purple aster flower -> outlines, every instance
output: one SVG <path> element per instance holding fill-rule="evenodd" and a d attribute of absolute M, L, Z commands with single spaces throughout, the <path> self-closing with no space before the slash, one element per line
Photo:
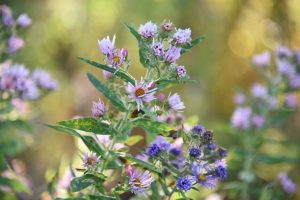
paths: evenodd
<path fill-rule="evenodd" d="M 210 188 L 211 189 L 216 187 L 218 181 L 218 177 L 209 172 L 207 168 L 205 167 L 205 163 L 203 162 L 196 162 L 191 165 L 191 170 L 197 183 L 199 183 L 204 187 Z"/>
<path fill-rule="evenodd" d="M 200 157 L 202 153 L 201 149 L 195 147 L 191 147 L 190 149 L 189 147 L 189 153 L 190 157 L 192 157 L 196 158 Z"/>
<path fill-rule="evenodd" d="M 265 52 L 254 56 L 253 59 L 253 63 L 257 66 L 263 68 L 268 66 L 269 64 L 270 66 L 271 58 L 271 54 L 269 52 Z"/>
<path fill-rule="evenodd" d="M 253 115 L 252 118 L 252 123 L 256 129 L 259 129 L 263 127 L 265 123 L 265 117 L 260 115 Z"/>
<path fill-rule="evenodd" d="M 177 156 L 181 154 L 182 152 L 182 150 L 178 148 L 172 148 L 170 149 L 170 153 L 171 153 Z"/>
<path fill-rule="evenodd" d="M 217 146 L 215 143 L 211 142 L 208 142 L 210 143 L 206 144 L 207 149 L 210 150 L 214 150 L 218 147 Z"/>
<path fill-rule="evenodd" d="M 191 189 L 192 187 L 192 182 L 188 177 L 184 176 L 180 177 L 177 181 L 177 184 L 176 184 L 179 189 L 185 191 L 185 192 Z"/>
<path fill-rule="evenodd" d="M 35 69 L 32 75 L 32 79 L 36 82 L 37 85 L 43 89 L 48 90 L 56 90 L 58 88 L 58 84 L 56 80 L 54 80 L 48 72 L 44 70 L 40 69 Z"/>
<path fill-rule="evenodd" d="M 244 95 L 240 93 L 237 93 L 234 98 L 234 102 L 238 105 L 241 105 L 245 103 L 246 99 Z"/>
<path fill-rule="evenodd" d="M 156 139 L 151 143 L 153 144 L 157 144 L 159 148 L 161 151 L 165 151 L 169 149 L 171 145 L 163 136 L 157 136 Z"/>
<path fill-rule="evenodd" d="M 157 99 L 162 102 L 163 101 L 165 100 L 165 95 L 162 93 L 160 93 L 157 95 Z"/>
<path fill-rule="evenodd" d="M 4 91 L 8 92 L 12 91 L 15 88 L 16 84 L 15 80 L 12 77 L 8 76 L 3 76 L 5 77 L 1 77 L 0 82 L 0 89 Z"/>
<path fill-rule="evenodd" d="M 83 159 L 83 164 L 86 168 L 90 169 L 94 166 L 99 162 L 99 158 L 97 157 L 96 153 L 85 153 Z"/>
<path fill-rule="evenodd" d="M 158 145 L 154 143 L 150 145 L 147 150 L 147 154 L 152 157 L 156 156 L 160 151 L 160 149 Z"/>
<path fill-rule="evenodd" d="M 285 103 L 288 107 L 293 108 L 297 107 L 297 105 L 298 103 L 295 95 L 291 93 L 290 93 L 286 95 L 285 99 Z"/>
<path fill-rule="evenodd" d="M 174 63 L 181 55 L 181 48 L 176 47 L 174 46 L 170 46 L 170 48 L 165 52 L 164 57 L 165 62 L 170 63 Z"/>
<path fill-rule="evenodd" d="M 283 46 L 279 46 L 276 51 L 277 55 L 279 58 L 283 58 L 292 56 L 293 53 L 291 49 L 288 48 Z"/>
<path fill-rule="evenodd" d="M 172 22 L 168 21 L 164 21 L 162 25 L 161 26 L 162 30 L 166 32 L 169 32 L 173 30 L 173 26 Z"/>
<path fill-rule="evenodd" d="M 289 81 L 289 86 L 294 89 L 299 88 L 300 88 L 300 75 L 294 75 Z"/>
<path fill-rule="evenodd" d="M 116 49 L 107 55 L 107 60 L 110 65 L 111 66 L 115 68 L 119 67 L 125 60 L 126 56 L 125 58 L 126 52 L 128 50 L 126 50 L 122 48 L 120 51 L 120 49 Z"/>
<path fill-rule="evenodd" d="M 5 26 L 12 26 L 14 23 L 14 21 L 11 10 L 8 6 L 4 5 L 0 6 L 0 16 L 2 17 L 2 21 Z"/>
<path fill-rule="evenodd" d="M 29 79 L 26 82 L 26 88 L 22 93 L 24 99 L 34 100 L 38 98 L 40 94 L 37 86 L 34 81 L 33 81 Z"/>
<path fill-rule="evenodd" d="M 104 72 L 102 72 L 104 77 L 108 79 L 109 79 L 113 77 L 113 73 L 109 72 L 105 70 L 102 71 Z"/>
<path fill-rule="evenodd" d="M 154 95 L 156 90 L 156 88 L 153 88 L 153 81 L 149 83 L 146 83 L 144 81 L 138 82 L 134 85 L 130 83 L 129 82 L 126 89 L 129 94 L 129 98 L 133 100 L 137 103 L 138 109 L 139 111 L 142 107 L 143 109 L 143 102 L 149 103 L 155 99 Z"/>
<path fill-rule="evenodd" d="M 145 38 L 153 38 L 157 33 L 157 25 L 153 23 L 150 21 L 145 24 L 143 25 L 140 25 L 139 29 L 139 33 Z"/>
<path fill-rule="evenodd" d="M 289 178 L 286 173 L 282 172 L 278 174 L 278 178 L 282 187 L 286 193 L 291 194 L 292 194 L 296 193 L 297 189 L 297 185 L 290 179 Z"/>
<path fill-rule="evenodd" d="M 16 21 L 18 25 L 24 28 L 30 26 L 32 22 L 31 18 L 29 18 L 29 16 L 25 13 L 22 14 L 18 17 Z"/>
<path fill-rule="evenodd" d="M 112 53 L 114 48 L 116 36 L 114 34 L 112 41 L 110 39 L 108 35 L 107 37 L 102 39 L 101 42 L 99 39 L 98 42 L 100 50 L 103 53 L 101 54 L 107 55 Z"/>
<path fill-rule="evenodd" d="M 185 44 L 191 41 L 191 29 L 187 28 L 189 29 L 180 29 L 176 30 L 175 34 L 173 35 L 173 39 L 175 42 L 175 43 L 180 45 Z"/>
<path fill-rule="evenodd" d="M 265 98 L 268 96 L 268 91 L 266 87 L 265 86 L 258 83 L 256 83 L 252 86 L 251 91 L 251 93 L 254 98 L 264 99 Z"/>
<path fill-rule="evenodd" d="M 215 170 L 216 173 L 218 177 L 222 179 L 223 181 L 227 176 L 227 170 L 225 166 L 219 165 L 221 166 L 218 166 Z"/>
<path fill-rule="evenodd" d="M 244 130 L 248 129 L 250 126 L 250 120 L 251 114 L 252 112 L 250 107 L 238 107 L 234 112 L 231 118 L 231 125 L 232 123 L 233 127 L 238 128 Z"/>
<path fill-rule="evenodd" d="M 133 193 L 138 194 L 145 192 L 150 186 L 153 181 L 154 181 L 153 177 L 152 177 L 150 172 L 148 171 L 141 172 L 140 170 L 136 169 L 134 169 L 130 175 L 129 178 L 129 184 Z"/>
<path fill-rule="evenodd" d="M 11 54 L 15 53 L 24 46 L 24 40 L 21 38 L 14 35 L 13 35 L 8 39 L 7 48 L 7 53 Z"/>
<path fill-rule="evenodd" d="M 176 93 L 168 97 L 167 101 L 170 108 L 171 109 L 176 111 L 180 111 L 184 109 L 185 107 L 184 103 L 181 101 L 180 96 Z"/>
<path fill-rule="evenodd" d="M 16 80 L 19 78 L 23 78 L 28 76 L 29 74 L 29 70 L 22 64 L 15 64 L 13 65 L 6 70 L 5 74 L 12 77 Z"/>
<path fill-rule="evenodd" d="M 278 73 L 285 76 L 292 77 L 294 74 L 295 76 L 296 70 L 294 65 L 290 63 L 291 62 L 285 59 L 279 59 L 281 60 L 277 60 L 276 64 L 278 72 L 280 72 Z"/>
<path fill-rule="evenodd" d="M 186 70 L 184 66 L 176 66 L 177 76 L 180 78 L 182 78 L 186 76 Z"/>
<path fill-rule="evenodd" d="M 91 107 L 92 115 L 95 117 L 102 117 L 107 110 L 107 108 L 103 102 L 99 99 L 97 102 L 93 101 L 92 108 Z"/>
<path fill-rule="evenodd" d="M 227 157 L 228 154 L 227 153 L 226 149 L 225 149 L 221 147 L 218 149 L 218 152 L 219 156 L 223 158 Z"/>
<path fill-rule="evenodd" d="M 22 78 L 18 78 L 16 81 L 16 90 L 20 91 L 18 92 L 23 92 L 27 90 L 30 86 L 32 80 L 26 79 L 28 78 L 20 77 Z"/>
<path fill-rule="evenodd" d="M 201 135 L 205 130 L 200 124 L 196 124 L 192 129 L 191 131 L 193 135 L 196 135 L 201 136 Z"/>
<path fill-rule="evenodd" d="M 209 142 L 212 141 L 214 133 L 212 131 L 208 130 L 206 131 L 205 131 L 203 136 L 205 140 L 205 141 Z"/>
<path fill-rule="evenodd" d="M 163 56 L 164 54 L 164 48 L 163 44 L 158 42 L 156 43 L 153 42 L 152 47 L 152 49 L 155 55 L 159 57 Z"/>

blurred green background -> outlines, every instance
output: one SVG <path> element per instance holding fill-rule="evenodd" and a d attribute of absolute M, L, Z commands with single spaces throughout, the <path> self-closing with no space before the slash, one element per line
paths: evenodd
<path fill-rule="evenodd" d="M 275 48 L 280 43 L 297 49 L 300 45 L 300 0 L 147 0 L 14 0 L 0 1 L 1 4 L 6 4 L 12 7 L 16 14 L 27 12 L 33 20 L 33 25 L 24 33 L 26 44 L 17 59 L 32 68 L 38 66 L 49 70 L 60 83 L 60 90 L 41 100 L 35 109 L 41 109 L 42 115 L 34 120 L 38 122 L 52 123 L 78 115 L 89 116 L 90 112 L 91 101 L 97 99 L 99 94 L 86 79 L 86 72 L 93 72 L 101 78 L 102 73 L 79 61 L 78 56 L 100 61 L 103 59 L 98 49 L 97 39 L 109 35 L 117 34 L 116 46 L 128 48 L 130 57 L 133 62 L 131 72 L 137 76 L 143 74 L 143 69 L 138 62 L 137 44 L 135 40 L 122 24 L 122 22 L 134 23 L 136 27 L 150 19 L 159 24 L 165 19 L 171 20 L 179 27 L 191 27 L 193 37 L 200 35 L 205 35 L 207 40 L 180 59 L 179 63 L 185 65 L 192 78 L 198 80 L 197 84 L 183 86 L 175 89 L 182 95 L 186 105 L 185 115 L 198 115 L 203 125 L 215 122 L 228 123 L 233 109 L 233 94 L 236 87 L 247 89 L 258 78 L 251 65 L 251 56 L 256 53 Z M 32 180 L 36 196 L 46 189 L 45 175 L 46 169 L 56 169 L 59 165 L 62 158 L 70 159 L 75 150 L 73 139 L 39 125 L 36 129 L 36 138 L 34 144 L 18 157 L 26 163 L 29 176 Z M 299 141 L 300 126 L 298 113 L 286 127 L 286 134 Z M 218 133 L 219 143 L 229 147 L 231 141 L 228 141 L 226 134 Z"/>

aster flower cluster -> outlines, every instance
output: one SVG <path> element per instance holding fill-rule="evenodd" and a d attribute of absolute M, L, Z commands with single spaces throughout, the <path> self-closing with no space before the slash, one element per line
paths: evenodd
<path fill-rule="evenodd" d="M 169 92 L 167 93 L 163 90 L 173 85 L 190 81 L 185 67 L 176 63 L 180 56 L 202 41 L 202 37 L 192 40 L 190 29 L 184 29 L 176 28 L 170 21 L 164 21 L 160 27 L 150 21 L 142 25 L 136 30 L 132 25 L 124 24 L 136 39 L 139 46 L 140 62 L 146 70 L 145 75 L 140 78 L 136 79 L 130 74 L 131 64 L 128 51 L 124 48 L 116 48 L 117 36 L 106 37 L 98 41 L 100 51 L 104 57 L 104 64 L 82 58 L 80 60 L 97 68 L 103 70 L 104 81 L 99 80 L 93 75 L 88 73 L 89 80 L 103 96 L 97 101 L 93 101 L 91 108 L 91 117 L 81 117 L 60 122 L 56 125 L 49 126 L 55 129 L 79 137 L 89 150 L 82 155 L 83 159 L 77 169 L 79 173 L 71 180 L 70 187 L 71 191 L 75 192 L 90 188 L 81 194 L 92 195 L 101 199 L 105 197 L 119 200 L 121 196 L 127 194 L 133 196 L 143 195 L 161 198 L 171 195 L 176 192 L 185 197 L 185 191 L 192 189 L 195 184 L 210 188 L 216 187 L 217 182 L 226 178 L 227 174 L 225 160 L 227 154 L 226 150 L 218 146 L 213 139 L 213 132 L 205 129 L 198 125 L 189 130 L 183 114 L 185 105 L 178 93 Z M 131 135 L 132 130 L 137 127 L 143 128 L 146 133 L 146 138 L 140 135 Z M 139 149 L 134 145 L 139 142 L 146 142 L 148 147 L 144 149 Z M 118 183 L 108 190 L 103 190 L 103 185 L 109 182 Z M 137 154 L 132 155 L 132 150 L 138 150 Z M 115 177 L 116 171 L 123 172 Z"/>

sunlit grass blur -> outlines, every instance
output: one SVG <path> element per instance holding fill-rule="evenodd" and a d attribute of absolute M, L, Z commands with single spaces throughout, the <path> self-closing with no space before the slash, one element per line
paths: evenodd
<path fill-rule="evenodd" d="M 139 64 L 136 41 L 122 23 L 127 22 L 133 23 L 136 27 L 149 20 L 159 23 L 166 19 L 173 21 L 179 27 L 191 27 L 193 36 L 203 35 L 207 38 L 202 44 L 193 49 L 192 53 L 183 56 L 179 63 L 184 63 L 189 73 L 193 79 L 200 80 L 195 84 L 190 84 L 177 88 L 187 106 L 186 115 L 198 115 L 202 124 L 219 122 L 228 123 L 233 109 L 233 95 L 236 88 L 248 88 L 253 81 L 258 79 L 251 64 L 251 58 L 253 54 L 272 49 L 281 44 L 296 48 L 300 48 L 300 5 L 299 0 L 205 0 L 121 0 L 35 0 L 25 1 L 9 0 L 5 1 L 1 0 L 1 4 L 5 3 L 18 12 L 27 12 L 33 20 L 33 25 L 25 34 L 26 45 L 19 56 L 19 61 L 26 63 L 30 68 L 37 65 L 50 71 L 60 81 L 60 89 L 46 98 L 37 105 L 42 111 L 44 117 L 35 120 L 44 123 L 52 123 L 78 115 L 89 116 L 90 112 L 91 101 L 98 98 L 98 94 L 88 81 L 85 72 L 92 71 L 102 79 L 102 73 L 79 61 L 78 57 L 90 58 L 101 62 L 101 58 L 96 39 L 116 33 L 118 46 L 125 47 L 129 50 L 129 56 L 134 63 L 130 72 L 139 76 L 144 70 Z M 74 150 L 73 139 L 47 129 L 40 125 L 36 129 L 36 136 L 35 143 L 25 152 L 18 157 L 27 164 L 27 169 L 38 194 L 47 188 L 44 176 L 46 170 L 58 168 L 62 157 L 70 159 Z M 291 137 L 299 141 L 300 126 L 298 113 L 285 128 L 285 135 L 278 133 L 273 137 Z M 220 129 L 217 136 L 220 145 L 230 146 L 235 141 L 228 141 L 228 136 Z M 261 176 L 269 176 L 265 173 L 262 165 Z M 300 177 L 295 178 L 299 184 Z"/>

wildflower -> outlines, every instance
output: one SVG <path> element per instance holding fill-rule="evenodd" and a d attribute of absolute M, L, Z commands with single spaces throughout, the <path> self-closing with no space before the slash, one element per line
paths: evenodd
<path fill-rule="evenodd" d="M 157 31 L 157 25 L 153 23 L 150 21 L 145 24 L 143 25 L 140 25 L 139 29 L 139 33 L 145 38 L 152 38 L 156 35 Z"/>
<path fill-rule="evenodd" d="M 195 147 L 191 147 L 189 150 L 189 154 L 191 158 L 192 157 L 196 158 L 200 157 L 202 152 L 201 149 Z"/>
<path fill-rule="evenodd" d="M 292 52 L 291 49 L 288 48 L 283 46 L 279 46 L 276 51 L 278 57 L 281 58 L 286 58 L 292 56 Z"/>
<path fill-rule="evenodd" d="M 108 35 L 105 39 L 104 37 L 101 41 L 98 40 L 99 47 L 101 52 L 102 52 L 102 54 L 106 55 L 111 54 L 112 50 L 113 51 L 115 43 L 116 36 L 114 34 L 112 41 L 110 39 Z"/>
<path fill-rule="evenodd" d="M 149 158 L 149 156 L 145 154 L 138 154 L 136 157 L 136 158 L 145 162 L 148 162 Z"/>
<path fill-rule="evenodd" d="M 246 99 L 244 95 L 240 93 L 237 93 L 234 98 L 234 100 L 237 105 L 241 105 L 244 104 Z"/>
<path fill-rule="evenodd" d="M 216 173 L 218 177 L 220 177 L 222 180 L 226 178 L 227 176 L 227 170 L 225 166 L 219 165 L 221 166 L 218 166 L 215 170 Z"/>
<path fill-rule="evenodd" d="M 35 81 L 37 85 L 43 89 L 50 90 L 56 90 L 58 88 L 58 84 L 56 80 L 54 80 L 48 72 L 44 70 L 40 69 L 37 69 L 33 72 L 32 77 L 34 81 Z"/>
<path fill-rule="evenodd" d="M 100 146 L 105 149 L 109 148 L 109 146 L 110 146 L 112 142 L 109 135 L 97 135 L 94 137 L 98 145 L 102 145 Z M 125 145 L 121 143 L 115 143 L 112 148 L 113 150 L 117 150 L 116 151 L 121 149 L 125 147 Z"/>
<path fill-rule="evenodd" d="M 294 74 L 295 76 L 296 71 L 295 66 L 292 65 L 289 61 L 285 59 L 281 59 L 276 62 L 276 66 L 279 73 L 280 74 L 285 76 L 292 77 Z"/>
<path fill-rule="evenodd" d="M 192 131 L 191 131 L 193 135 L 196 135 L 201 136 L 201 135 L 204 131 L 205 130 L 200 124 L 196 124 L 192 129 Z"/>
<path fill-rule="evenodd" d="M 166 96 L 162 93 L 160 93 L 157 95 L 157 99 L 162 102 L 163 100 L 164 102 L 165 97 Z"/>
<path fill-rule="evenodd" d="M 205 131 L 203 136 L 206 142 L 207 141 L 208 142 L 212 140 L 213 138 L 214 133 L 212 131 L 208 130 L 206 131 Z"/>
<path fill-rule="evenodd" d="M 218 178 L 212 173 L 206 169 L 205 164 L 207 163 L 203 162 L 196 162 L 191 164 L 191 170 L 197 183 L 199 183 L 204 187 L 211 188 L 211 189 L 216 187 L 217 181 L 218 183 Z"/>
<path fill-rule="evenodd" d="M 215 143 L 211 142 L 210 142 L 206 144 L 206 148 L 209 150 L 214 150 L 218 147 L 217 146 Z"/>
<path fill-rule="evenodd" d="M 97 102 L 93 101 L 92 107 L 91 112 L 92 110 L 92 115 L 95 117 L 102 117 L 107 109 L 107 108 L 103 102 L 99 99 Z"/>
<path fill-rule="evenodd" d="M 234 112 L 231 118 L 231 123 L 233 126 L 233 127 L 245 130 L 246 128 L 247 130 L 250 126 L 250 117 L 252 112 L 250 107 L 238 107 Z"/>
<path fill-rule="evenodd" d="M 282 187 L 286 193 L 292 194 L 296 193 L 297 187 L 297 185 L 290 179 L 289 178 L 286 173 L 282 172 L 278 174 L 278 178 Z"/>
<path fill-rule="evenodd" d="M 218 150 L 218 152 L 219 156 L 223 158 L 226 157 L 227 157 L 227 151 L 223 148 L 221 146 Z"/>
<path fill-rule="evenodd" d="M 143 193 L 146 189 L 150 187 L 151 184 L 154 180 L 149 171 L 147 171 L 141 172 L 140 170 L 136 169 L 134 169 L 131 173 L 129 179 L 129 184 L 131 188 L 131 191 L 136 194 L 141 193 Z"/>
<path fill-rule="evenodd" d="M 288 107 L 293 108 L 295 108 L 297 105 L 297 100 L 294 94 L 290 93 L 286 95 L 285 99 L 285 103 Z"/>
<path fill-rule="evenodd" d="M 180 78 L 182 78 L 186 76 L 186 70 L 184 66 L 176 66 L 177 76 Z"/>
<path fill-rule="evenodd" d="M 155 55 L 159 57 L 163 56 L 164 54 L 164 48 L 163 44 L 158 42 L 156 43 L 153 42 L 152 47 L 152 49 Z"/>
<path fill-rule="evenodd" d="M 31 18 L 29 18 L 29 16 L 25 13 L 22 14 L 18 17 L 16 21 L 18 25 L 24 28 L 30 26 L 32 22 Z"/>
<path fill-rule="evenodd" d="M 165 52 L 164 57 L 165 62 L 170 63 L 174 63 L 181 55 L 181 48 L 176 47 L 174 46 L 170 46 L 170 48 Z"/>
<path fill-rule="evenodd" d="M 167 142 L 163 136 L 157 136 L 155 140 L 151 143 L 156 144 L 157 144 L 159 148 L 161 151 L 165 151 L 169 149 L 171 145 L 168 141 Z"/>
<path fill-rule="evenodd" d="M 14 21 L 11 10 L 8 6 L 4 5 L 0 6 L 0 16 L 2 17 L 2 21 L 5 26 L 9 26 L 9 27 L 13 25 L 14 23 Z"/>
<path fill-rule="evenodd" d="M 162 30 L 166 32 L 168 32 L 172 31 L 173 27 L 173 26 L 172 22 L 168 21 L 164 21 L 162 25 L 161 26 Z"/>
<path fill-rule="evenodd" d="M 68 170 L 65 170 L 63 177 L 59 180 L 58 184 L 62 189 L 66 189 L 69 188 L 71 182 L 73 178 L 73 177 L 72 173 L 70 169 L 66 169 Z"/>
<path fill-rule="evenodd" d="M 133 172 L 134 171 L 134 167 L 131 165 L 127 165 L 125 169 L 125 175 L 129 177 Z"/>
<path fill-rule="evenodd" d="M 256 115 L 252 116 L 252 123 L 255 127 L 255 128 L 259 129 L 263 127 L 265 123 L 265 117 L 260 115 Z"/>
<path fill-rule="evenodd" d="M 107 60 L 111 66 L 116 68 L 120 66 L 123 63 L 125 59 L 124 55 L 126 55 L 125 50 L 125 49 L 116 49 L 113 51 L 109 54 L 108 53 Z"/>
<path fill-rule="evenodd" d="M 295 75 L 292 77 L 291 78 L 289 82 L 289 86 L 294 89 L 299 88 L 300 88 L 300 75 Z"/>
<path fill-rule="evenodd" d="M 34 100 L 38 98 L 39 96 L 39 91 L 34 81 L 33 81 L 29 79 L 28 79 L 26 83 L 26 88 L 22 93 L 24 99 Z"/>
<path fill-rule="evenodd" d="M 181 176 L 183 177 L 180 177 L 177 181 L 177 187 L 181 190 L 185 191 L 185 192 L 191 189 L 192 188 L 192 184 L 191 180 L 187 177 Z"/>
<path fill-rule="evenodd" d="M 185 107 L 184 103 L 181 101 L 180 96 L 176 93 L 168 97 L 167 101 L 169 106 L 172 110 L 179 111 L 183 110 Z"/>
<path fill-rule="evenodd" d="M 11 54 L 15 53 L 24 46 L 24 40 L 21 38 L 14 35 L 13 35 L 8 39 L 7 48 L 7 53 Z"/>
<path fill-rule="evenodd" d="M 173 41 L 174 39 L 175 43 L 181 45 L 187 43 L 191 41 L 191 29 L 187 28 L 189 29 L 178 29 L 173 36 Z"/>
<path fill-rule="evenodd" d="M 108 79 L 109 79 L 113 77 L 113 73 L 109 72 L 105 70 L 102 71 L 104 72 L 102 72 L 104 77 Z"/>
<path fill-rule="evenodd" d="M 153 82 L 148 83 L 148 84 L 142 81 L 140 82 L 139 82 L 134 85 L 130 83 L 129 82 L 126 89 L 129 94 L 129 98 L 133 100 L 137 103 L 138 108 L 138 112 L 142 107 L 143 109 L 143 102 L 149 103 L 155 99 L 154 95 L 156 90 L 156 88 L 151 88 Z"/>
<path fill-rule="evenodd" d="M 262 68 L 267 66 L 270 64 L 271 58 L 271 54 L 269 52 L 265 52 L 254 56 L 253 59 L 253 63 L 257 66 Z"/>
<path fill-rule="evenodd" d="M 171 153 L 177 156 L 181 154 L 182 150 L 178 148 L 171 148 L 170 151 Z"/>
<path fill-rule="evenodd" d="M 251 91 L 252 96 L 255 98 L 263 99 L 267 97 L 268 96 L 268 92 L 266 87 L 258 83 L 257 83 L 253 85 Z"/>
<path fill-rule="evenodd" d="M 86 168 L 90 169 L 99 162 L 99 158 L 97 157 L 96 153 L 85 153 L 83 159 L 83 164 Z"/>
<path fill-rule="evenodd" d="M 147 150 L 147 154 L 152 157 L 156 156 L 160 151 L 160 149 L 158 145 L 154 143 L 150 145 Z"/>

